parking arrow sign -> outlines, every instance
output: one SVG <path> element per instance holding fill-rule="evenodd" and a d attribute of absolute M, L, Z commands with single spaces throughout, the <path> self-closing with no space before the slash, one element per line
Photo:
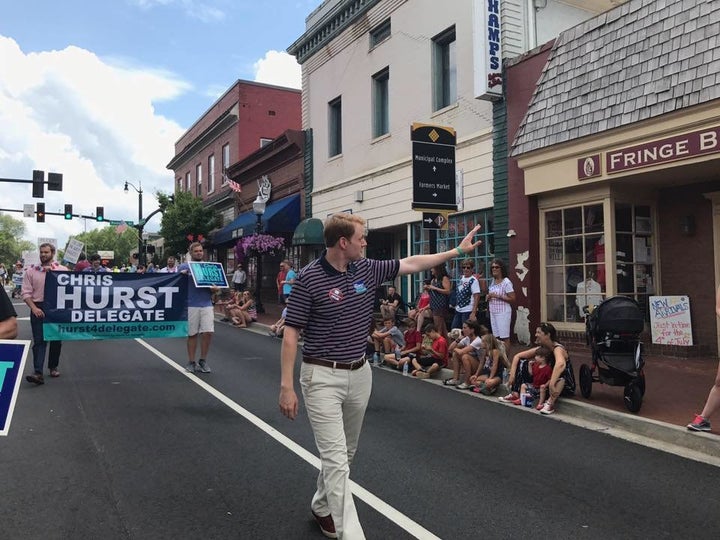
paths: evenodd
<path fill-rule="evenodd" d="M 425 229 L 443 230 L 447 229 L 448 220 L 446 215 L 442 213 L 433 213 L 423 212 L 422 217 L 422 228 Z"/>

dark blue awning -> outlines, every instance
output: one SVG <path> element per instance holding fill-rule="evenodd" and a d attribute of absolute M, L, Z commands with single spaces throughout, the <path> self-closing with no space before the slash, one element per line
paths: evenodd
<path fill-rule="evenodd" d="M 300 220 L 300 194 L 295 194 L 268 204 L 262 218 L 263 232 L 272 234 L 293 233 Z M 229 224 L 214 234 L 212 241 L 214 245 L 223 244 L 254 233 L 257 221 L 257 217 L 251 210 L 239 215 Z"/>

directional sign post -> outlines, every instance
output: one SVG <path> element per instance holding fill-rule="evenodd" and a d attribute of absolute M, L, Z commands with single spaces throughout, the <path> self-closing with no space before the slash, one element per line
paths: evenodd
<path fill-rule="evenodd" d="M 443 210 L 453 212 L 457 211 L 455 157 L 456 132 L 453 128 L 426 124 L 414 123 L 411 127 L 413 178 L 413 209 Z"/>
<path fill-rule="evenodd" d="M 422 223 L 422 229 L 441 230 L 447 230 L 448 220 L 446 215 L 442 213 L 435 213 L 423 212 Z"/>

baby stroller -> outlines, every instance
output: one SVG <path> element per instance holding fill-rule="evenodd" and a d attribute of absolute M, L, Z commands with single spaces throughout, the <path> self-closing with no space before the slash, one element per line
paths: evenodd
<path fill-rule="evenodd" d="M 644 361 L 642 355 L 642 344 L 639 337 L 644 327 L 644 318 L 639 306 L 634 300 L 623 296 L 617 296 L 604 300 L 591 313 L 586 306 L 586 343 L 592 347 L 592 366 L 585 364 L 581 365 L 579 373 L 579 382 L 581 393 L 585 398 L 590 398 L 592 390 L 592 383 L 597 382 L 614 386 L 624 386 L 624 404 L 630 412 L 636 413 L 640 410 L 645 390 Z"/>

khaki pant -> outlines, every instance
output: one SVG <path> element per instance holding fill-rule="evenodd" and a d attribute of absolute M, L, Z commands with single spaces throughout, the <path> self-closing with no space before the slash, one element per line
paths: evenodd
<path fill-rule="evenodd" d="M 321 460 L 321 467 L 317 482 L 317 490 L 311 502 L 311 510 L 321 516 L 332 515 L 339 538 L 345 540 L 364 540 L 365 536 L 361 527 L 351 492 L 349 477 L 349 468 L 356 451 L 362 425 L 372 386 L 372 375 L 370 366 L 367 362 L 357 370 L 343 370 L 303 363 L 300 372 L 300 382 L 307 412 Z"/>

